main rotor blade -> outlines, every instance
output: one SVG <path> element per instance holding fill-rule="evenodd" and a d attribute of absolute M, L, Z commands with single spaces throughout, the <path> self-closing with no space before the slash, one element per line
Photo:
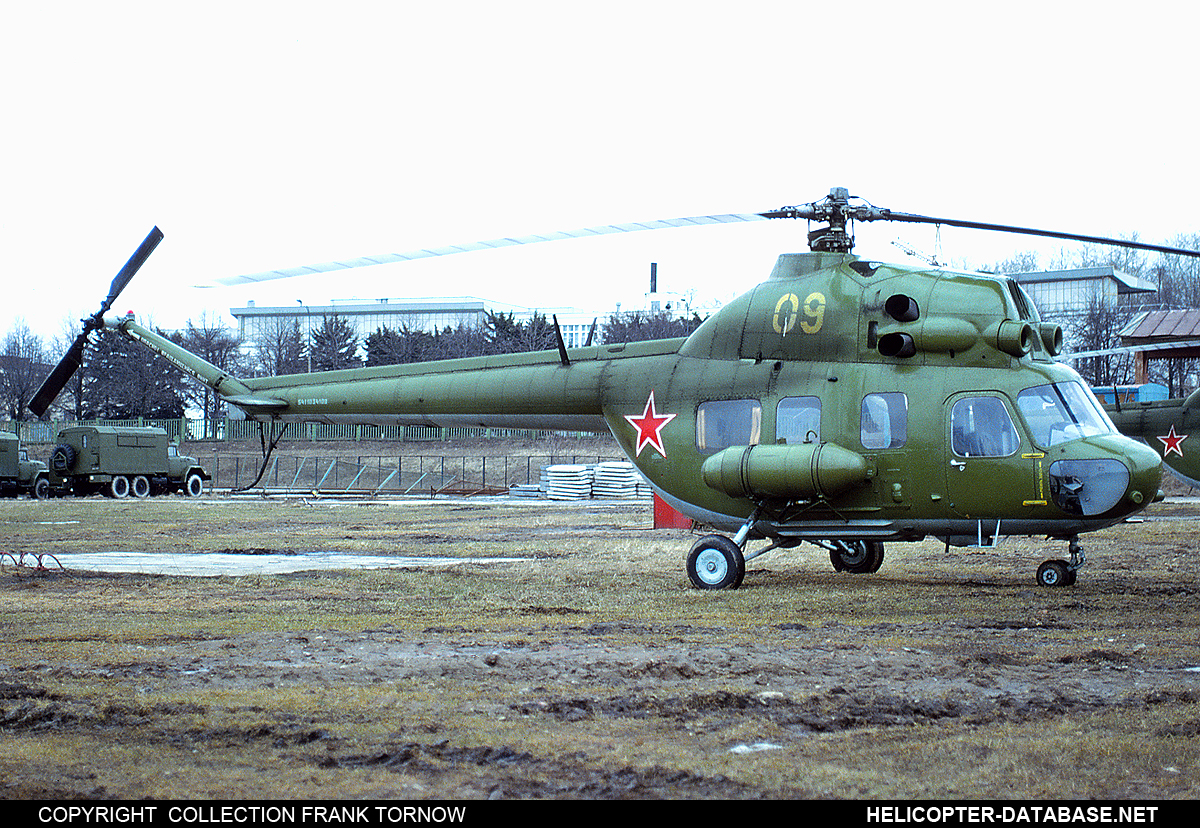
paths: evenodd
<path fill-rule="evenodd" d="M 605 225 L 547 234 L 504 238 L 400 253 L 385 254 L 257 273 L 217 278 L 217 282 L 224 285 L 240 285 L 313 274 L 469 252 L 542 242 L 666 228 L 742 222 L 763 220 L 768 216 L 761 214 L 725 214 L 718 215 L 689 217 L 624 224 Z"/>
<path fill-rule="evenodd" d="M 27 407 L 38 417 L 42 416 L 81 365 L 83 352 L 91 330 L 86 328 L 76 339 L 63 358 L 43 383 Z"/>
<path fill-rule="evenodd" d="M 102 304 L 96 318 L 102 317 L 145 262 L 163 238 L 163 234 L 156 225 L 146 237 L 133 254 L 113 279 L 108 295 Z"/>
<path fill-rule="evenodd" d="M 1054 238 L 1180 255 L 1200 257 L 1200 251 L 1113 238 L 990 223 L 954 219 L 930 217 L 893 211 L 879 208 L 870 208 L 866 215 L 853 217 L 868 221 L 881 220 L 942 225 Z"/>

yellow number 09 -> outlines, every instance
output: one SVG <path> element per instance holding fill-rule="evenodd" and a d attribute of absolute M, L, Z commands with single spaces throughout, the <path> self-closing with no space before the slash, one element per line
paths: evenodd
<path fill-rule="evenodd" d="M 801 329 L 804 333 L 813 334 L 819 332 L 823 324 L 826 304 L 826 299 L 822 293 L 814 292 L 807 297 L 803 305 L 803 312 L 807 320 L 802 320 L 800 324 Z"/>
<path fill-rule="evenodd" d="M 802 306 L 796 294 L 787 294 L 781 297 L 776 305 L 773 320 L 774 331 L 785 336 L 795 326 L 798 311 L 802 310 L 805 319 L 800 321 L 800 328 L 804 333 L 815 334 L 819 332 L 823 324 L 826 303 L 826 299 L 822 293 L 814 292 L 807 297 Z"/>

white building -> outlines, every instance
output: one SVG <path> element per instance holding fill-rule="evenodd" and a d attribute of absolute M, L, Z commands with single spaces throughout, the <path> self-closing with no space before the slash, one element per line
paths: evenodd
<path fill-rule="evenodd" d="M 607 313 L 581 311 L 571 308 L 544 308 L 534 309 L 473 297 L 450 297 L 452 298 L 382 299 L 372 302 L 357 300 L 333 300 L 330 304 L 308 305 L 300 301 L 290 306 L 258 306 L 252 301 L 246 307 L 229 308 L 238 323 L 238 335 L 244 344 L 250 345 L 265 335 L 269 338 L 284 325 L 298 323 L 301 331 L 307 332 L 320 326 L 323 317 L 337 315 L 353 327 L 361 341 L 380 328 L 419 330 L 431 332 L 462 326 L 475 327 L 483 324 L 487 312 L 509 314 L 519 321 L 526 321 L 537 312 L 547 317 L 556 316 L 567 347 L 577 347 L 585 344 L 594 320 L 599 328 L 607 317 Z"/>
<path fill-rule="evenodd" d="M 1106 300 L 1112 307 L 1116 307 L 1121 297 L 1129 298 L 1134 294 L 1149 294 L 1157 291 L 1157 285 L 1142 278 L 1127 274 L 1109 265 L 1097 267 L 1055 271 L 1043 271 L 1015 274 L 1011 275 L 1032 298 L 1042 318 L 1052 322 L 1085 311 L 1093 296 Z"/>

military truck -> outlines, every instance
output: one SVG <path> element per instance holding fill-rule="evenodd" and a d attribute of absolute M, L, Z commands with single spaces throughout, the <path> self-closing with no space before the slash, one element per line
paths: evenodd
<path fill-rule="evenodd" d="M 42 462 L 29 459 L 27 449 L 20 445 L 20 441 L 16 434 L 9 432 L 0 432 L 0 496 L 11 497 L 27 494 L 38 499 L 44 499 L 50 495 L 50 484 L 47 466 Z"/>
<path fill-rule="evenodd" d="M 169 443 L 166 432 L 162 428 L 107 426 L 75 426 L 61 430 L 50 458 L 49 481 L 52 493 L 86 495 L 98 492 L 116 498 L 141 497 L 182 491 L 186 496 L 195 497 L 202 493 L 204 482 L 212 479 L 195 458 L 179 455 L 175 445 Z"/>

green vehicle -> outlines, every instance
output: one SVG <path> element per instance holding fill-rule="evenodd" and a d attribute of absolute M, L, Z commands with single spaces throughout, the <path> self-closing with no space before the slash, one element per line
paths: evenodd
<path fill-rule="evenodd" d="M 14 433 L 0 432 L 0 496 L 11 497 L 27 494 L 36 499 L 46 499 L 50 493 L 50 485 L 47 465 L 41 462 L 29 459 L 27 449 L 20 445 L 19 439 Z"/>
<path fill-rule="evenodd" d="M 62 429 L 50 458 L 48 483 L 55 494 L 87 495 L 99 492 L 115 498 L 140 497 L 179 492 L 191 497 L 202 495 L 204 482 L 212 479 L 195 458 L 180 455 L 175 444 L 169 444 L 166 432 L 159 427 L 78 426 Z"/>

